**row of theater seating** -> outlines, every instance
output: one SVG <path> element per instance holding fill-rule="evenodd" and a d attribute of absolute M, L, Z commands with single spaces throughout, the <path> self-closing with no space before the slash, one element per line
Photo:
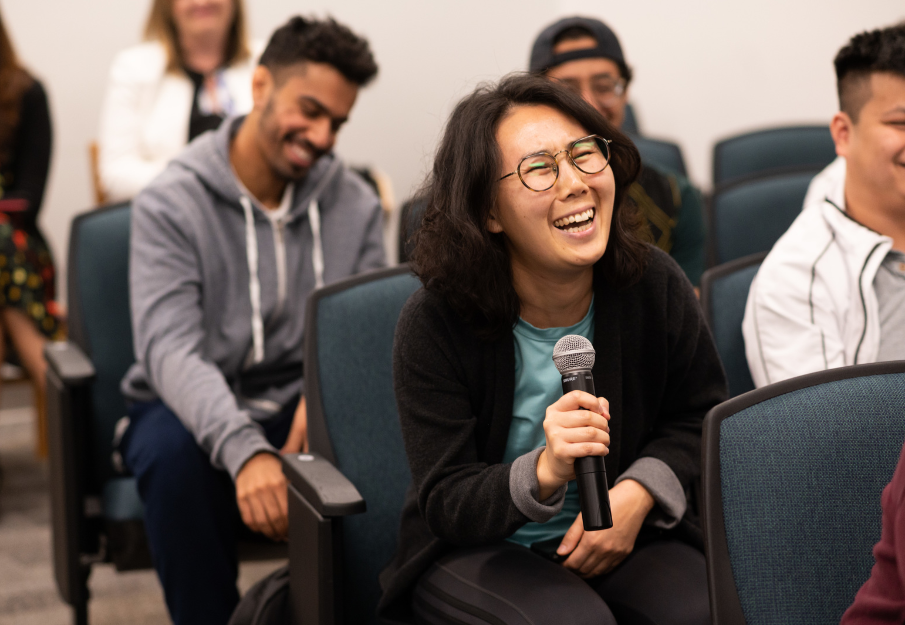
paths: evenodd
<path fill-rule="evenodd" d="M 311 296 L 307 315 L 306 382 L 312 455 L 287 457 L 286 464 L 291 483 L 291 554 L 293 598 L 305 622 L 374 622 L 373 611 L 379 592 L 376 575 L 393 553 L 399 512 L 409 475 L 395 410 L 390 359 L 395 322 L 404 301 L 419 285 L 404 266 L 330 285 Z M 48 347 L 48 408 L 54 565 L 57 583 L 64 600 L 73 606 L 77 623 L 87 623 L 88 577 L 94 562 L 113 562 L 120 571 L 151 566 L 142 524 L 143 510 L 133 478 L 117 473 L 112 462 L 115 424 L 126 412 L 118 384 L 134 359 L 128 296 L 129 204 L 121 204 L 86 213 L 74 219 L 70 234 L 68 294 L 70 313 L 70 342 Z M 741 312 L 757 262 L 746 258 L 706 272 L 702 286 L 705 309 L 729 375 L 732 396 L 751 388 L 740 332 Z M 779 176 L 801 175 L 801 171 L 769 171 L 769 177 L 743 177 L 725 163 L 720 170 L 742 179 L 717 188 L 714 196 Z M 242 545 L 242 558 L 285 556 L 286 548 L 263 543 Z M 879 492 L 864 492 L 865 501 L 879 501 Z M 771 202 L 761 206 L 753 202 L 751 210 L 770 210 Z M 761 469 L 776 471 L 771 460 Z"/>
<path fill-rule="evenodd" d="M 801 168 L 820 169 L 835 158 L 835 147 L 828 127 L 821 125 L 800 125 L 773 128 L 734 135 L 716 143 L 713 150 L 712 175 L 712 184 L 714 188 L 736 183 L 754 177 L 786 172 L 790 169 Z M 633 108 L 630 103 L 625 110 L 625 118 L 622 128 L 635 142 L 644 161 L 669 172 L 687 176 L 687 169 L 681 148 L 673 142 L 648 137 L 642 131 Z"/>
<path fill-rule="evenodd" d="M 887 363 L 834 370 L 783 382 L 737 397 L 713 409 L 705 421 L 702 500 L 714 623 L 836 622 L 871 569 L 870 549 L 880 535 L 880 492 L 892 474 L 905 432 L 905 363 Z M 300 623 L 372 623 L 379 590 L 377 575 L 394 552 L 398 518 L 409 476 L 392 387 L 391 352 L 394 328 L 403 303 L 420 284 L 404 265 L 336 283 L 314 293 L 308 302 L 306 338 L 306 383 L 311 453 L 284 457 L 290 485 L 290 592 Z M 133 357 L 127 293 L 129 206 L 121 205 L 85 214 L 73 223 L 70 258 L 71 343 L 49 347 L 49 411 L 54 563 L 60 594 L 75 608 L 78 622 L 87 622 L 87 577 L 94 562 L 111 561 L 121 570 L 149 565 L 141 525 L 142 509 L 132 478 L 117 474 L 110 463 L 114 426 L 125 410 L 117 385 Z M 245 555 L 274 556 L 273 545 L 252 545 Z"/>
<path fill-rule="evenodd" d="M 768 129 L 736 135 L 715 143 L 713 151 L 712 193 L 707 204 L 708 248 L 707 254 L 708 266 L 712 267 L 756 253 L 768 251 L 789 226 L 800 211 L 810 180 L 835 158 L 835 147 L 828 126 L 804 125 Z M 676 144 L 631 134 L 644 162 L 672 173 L 687 175 L 681 149 Z"/>
<path fill-rule="evenodd" d="M 755 388 L 747 364 L 741 327 L 749 288 L 764 257 L 800 213 L 809 184 L 815 175 L 835 158 L 835 146 L 827 126 L 810 125 L 775 128 L 737 135 L 718 142 L 713 149 L 713 189 L 707 204 L 707 270 L 701 278 L 701 298 L 705 316 L 710 326 L 729 381 L 730 396 L 734 397 Z M 684 163 L 675 160 L 671 164 L 661 159 L 667 152 L 662 149 L 655 153 L 646 152 L 648 139 L 636 142 L 644 160 L 677 173 L 684 169 Z M 675 150 L 681 160 L 681 152 L 676 145 Z"/>
<path fill-rule="evenodd" d="M 819 125 L 801 125 L 765 129 L 731 136 L 716 143 L 712 155 L 712 193 L 707 204 L 708 246 L 708 266 L 719 265 L 754 253 L 768 251 L 789 226 L 800 211 L 810 179 L 835 158 L 835 146 L 828 127 Z M 687 170 L 681 148 L 674 143 L 642 136 L 631 107 L 627 107 L 626 123 L 622 127 L 633 139 L 644 162 L 671 173 L 687 176 Z"/>

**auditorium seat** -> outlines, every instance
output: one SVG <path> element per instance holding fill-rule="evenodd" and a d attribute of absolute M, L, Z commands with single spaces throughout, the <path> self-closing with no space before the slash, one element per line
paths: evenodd
<path fill-rule="evenodd" d="M 378 575 L 395 553 L 400 512 L 410 475 L 398 420 L 392 378 L 392 345 L 396 323 L 403 304 L 421 284 L 405 265 L 353 277 L 316 291 L 309 299 L 306 320 L 306 389 L 310 453 L 284 455 L 284 470 L 290 482 L 290 584 L 293 606 L 302 623 L 377 623 L 375 607 L 380 595 Z"/>
<path fill-rule="evenodd" d="M 49 344 L 44 352 L 48 363 L 47 400 L 53 558 L 55 579 L 63 600 L 74 608 L 74 622 L 80 625 L 88 623 L 88 578 L 94 563 L 111 562 L 121 571 L 152 566 L 143 525 L 143 509 L 134 478 L 116 470 L 113 441 L 117 423 L 126 413 L 126 403 L 119 390 L 120 380 L 134 360 L 130 315 L 128 273 L 130 217 L 130 204 L 122 203 L 87 212 L 74 218 L 70 232 L 68 274 L 69 342 Z M 240 546 L 240 553 L 246 560 L 286 556 L 286 546 L 265 542 Z"/>
<path fill-rule="evenodd" d="M 717 265 L 755 253 L 769 251 L 801 212 L 808 185 L 818 171 L 807 169 L 749 179 L 716 189 L 711 198 L 708 225 L 710 265 Z"/>
<path fill-rule="evenodd" d="M 753 176 L 777 173 L 789 169 L 805 169 L 820 170 L 836 158 L 835 146 L 828 127 L 821 125 L 804 125 L 768 129 L 741 134 L 721 140 L 715 145 L 713 153 L 713 182 L 714 188 Z"/>
<path fill-rule="evenodd" d="M 717 350 L 727 376 L 730 398 L 754 389 L 746 357 L 744 340 L 742 332 L 742 323 L 750 286 L 766 254 L 761 252 L 706 270 L 701 279 L 701 302 L 706 320 L 713 335 Z"/>
<path fill-rule="evenodd" d="M 905 438 L 905 361 L 837 368 L 786 380 L 732 399 L 713 408 L 705 418 L 703 440 L 704 531 L 712 622 L 722 625 L 744 625 L 837 623 L 869 575 L 873 564 L 872 549 L 881 535 L 881 492 L 892 478 Z"/>
<path fill-rule="evenodd" d="M 623 133 L 639 135 L 640 134 L 638 118 L 631 103 L 627 103 L 624 110 L 624 116 L 622 125 L 620 129 Z"/>
<path fill-rule="evenodd" d="M 655 167 L 666 173 L 676 174 L 687 177 L 687 170 L 681 149 L 676 143 L 630 134 L 629 138 L 635 143 L 641 157 L 642 162 L 646 165 Z"/>

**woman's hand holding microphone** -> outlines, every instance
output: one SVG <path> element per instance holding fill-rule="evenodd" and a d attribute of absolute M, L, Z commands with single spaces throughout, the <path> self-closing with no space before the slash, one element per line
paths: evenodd
<path fill-rule="evenodd" d="M 574 465 L 575 459 L 587 456 L 602 456 L 607 454 L 610 441 L 608 421 L 610 417 L 608 400 L 597 398 L 583 391 L 573 391 L 564 395 L 547 409 L 543 425 L 546 439 L 546 449 L 539 457 L 536 470 L 539 484 L 539 500 L 544 501 L 563 485 L 575 478 Z"/>
<path fill-rule="evenodd" d="M 574 465 L 575 459 L 593 455 L 607 455 L 610 442 L 608 422 L 610 418 L 608 401 L 582 391 L 571 391 L 547 408 L 544 425 L 547 447 L 538 459 L 537 468 L 540 501 L 547 499 L 560 487 L 575 478 Z M 607 530 L 584 532 L 580 513 L 570 528 L 557 551 L 562 555 L 570 554 L 562 564 L 584 578 L 593 577 L 612 570 L 631 552 L 644 519 L 654 504 L 654 500 L 642 485 L 632 480 L 626 480 L 609 490 L 614 526 Z"/>

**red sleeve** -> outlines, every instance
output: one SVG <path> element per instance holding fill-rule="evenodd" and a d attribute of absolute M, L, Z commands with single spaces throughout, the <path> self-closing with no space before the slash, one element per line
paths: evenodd
<path fill-rule="evenodd" d="M 904 447 L 892 480 L 883 491 L 882 500 L 883 513 L 881 538 L 874 549 L 875 564 L 872 569 L 871 576 L 858 592 L 853 603 L 842 617 L 841 625 L 874 625 L 905 622 L 905 588 L 902 583 L 905 578 L 905 509 L 902 505 L 905 492 L 905 447 Z"/>

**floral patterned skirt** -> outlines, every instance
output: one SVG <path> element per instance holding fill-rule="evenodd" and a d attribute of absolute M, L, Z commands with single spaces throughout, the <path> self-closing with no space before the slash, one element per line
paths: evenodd
<path fill-rule="evenodd" d="M 55 273 L 52 256 L 44 238 L 36 228 L 20 228 L 7 215 L 0 213 L 0 307 L 12 307 L 20 310 L 33 320 L 40 332 L 51 340 L 62 338 L 61 310 L 55 298 Z"/>

